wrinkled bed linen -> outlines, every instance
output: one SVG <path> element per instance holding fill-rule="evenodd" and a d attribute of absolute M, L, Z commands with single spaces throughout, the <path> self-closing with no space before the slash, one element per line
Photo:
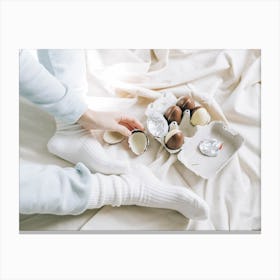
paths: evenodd
<path fill-rule="evenodd" d="M 33 215 L 29 217 L 21 217 L 21 230 L 68 230 L 184 230 L 188 231 L 205 230 L 244 230 L 257 231 L 261 230 L 260 203 L 261 192 L 260 175 L 260 104 L 261 78 L 260 73 L 261 55 L 259 50 L 93 50 L 87 52 L 89 92 L 88 102 L 93 109 L 102 110 L 123 110 L 133 114 L 145 123 L 145 110 L 148 104 L 160 96 L 164 91 L 172 91 L 177 97 L 187 94 L 191 95 L 196 101 L 207 108 L 213 120 L 223 120 L 244 137 L 245 143 L 227 166 L 220 172 L 208 180 L 204 180 L 185 168 L 173 155 L 169 155 L 153 138 L 147 152 L 138 157 L 132 154 L 125 141 L 117 145 L 108 145 L 103 142 L 101 132 L 96 134 L 99 140 L 110 155 L 119 159 L 142 163 L 150 167 L 157 176 L 166 183 L 181 184 L 197 193 L 207 201 L 211 209 L 209 219 L 204 221 L 187 220 L 177 212 L 164 209 L 156 209 L 131 206 L 116 208 L 107 206 L 99 210 L 87 211 L 78 217 L 58 217 L 50 215 Z M 20 108 L 20 156 L 24 160 L 48 164 L 57 164 L 61 166 L 70 166 L 72 165 L 48 153 L 46 143 L 54 131 L 54 122 L 52 118 L 25 101 L 21 99 Z"/>

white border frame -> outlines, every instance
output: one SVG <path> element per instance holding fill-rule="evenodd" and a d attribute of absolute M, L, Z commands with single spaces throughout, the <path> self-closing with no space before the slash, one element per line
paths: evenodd
<path fill-rule="evenodd" d="M 150 2 L 82 1 L 21 1 L 1 1 L 1 177 L 1 251 L 1 279 L 171 279 L 279 279 L 279 239 L 280 235 L 279 226 L 279 106 L 279 1 L 273 1 L 154 1 Z M 18 84 L 18 48 L 51 48 L 55 47 L 88 48 L 151 48 L 157 48 L 262 48 L 262 233 L 258 235 L 129 235 L 20 235 L 18 231 Z"/>

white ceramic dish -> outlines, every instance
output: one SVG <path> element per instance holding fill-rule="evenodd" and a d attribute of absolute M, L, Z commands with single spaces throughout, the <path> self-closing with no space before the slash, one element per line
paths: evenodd
<path fill-rule="evenodd" d="M 153 131 L 149 131 L 165 148 L 168 152 L 173 154 L 177 153 L 178 160 L 183 163 L 186 167 L 197 175 L 203 178 L 208 179 L 216 174 L 231 160 L 233 156 L 238 150 L 240 148 L 244 141 L 243 137 L 233 130 L 228 127 L 225 123 L 217 121 L 213 121 L 204 126 L 193 126 L 190 122 L 190 110 L 185 110 L 179 128 L 183 133 L 185 137 L 183 146 L 178 150 L 171 150 L 166 147 L 164 141 L 164 137 L 157 137 L 153 135 Z M 146 111 L 147 121 L 151 120 L 154 114 L 163 114 L 169 106 L 176 104 L 177 98 L 171 93 L 166 93 L 161 97 L 149 105 Z M 224 144 L 216 157 L 209 157 L 202 154 L 199 150 L 198 146 L 201 141 L 207 139 L 216 139 Z"/>
<path fill-rule="evenodd" d="M 206 126 L 200 126 L 197 131 L 193 137 L 185 137 L 185 141 L 180 153 L 178 155 L 178 160 L 182 162 L 185 166 L 196 174 L 206 179 L 208 179 L 212 176 L 216 174 L 226 165 L 241 146 L 244 140 L 238 133 L 232 130 L 222 122 L 217 122 L 215 121 Z M 199 151 L 198 146 L 200 142 L 205 139 L 216 139 L 224 145 L 216 157 L 209 157 L 204 155 Z"/>

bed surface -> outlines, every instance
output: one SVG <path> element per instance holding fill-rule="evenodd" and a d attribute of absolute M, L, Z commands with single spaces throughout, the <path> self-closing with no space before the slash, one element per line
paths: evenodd
<path fill-rule="evenodd" d="M 89 102 L 91 107 L 98 109 L 108 109 L 117 108 L 131 112 L 145 123 L 144 113 L 148 104 L 168 89 L 178 96 L 188 93 L 208 109 L 213 119 L 225 121 L 245 138 L 245 143 L 223 170 L 209 180 L 204 180 L 188 170 L 165 151 L 161 149 L 159 143 L 152 139 L 149 150 L 142 156 L 136 158 L 128 149 L 125 143 L 110 146 L 102 142 L 101 134 L 97 135 L 107 151 L 116 158 L 124 158 L 132 162 L 139 162 L 149 166 L 159 178 L 167 183 L 180 184 L 191 189 L 206 200 L 211 210 L 209 220 L 203 221 L 188 220 L 175 211 L 131 206 L 115 208 L 108 206 L 94 210 L 89 210 L 78 216 L 35 215 L 20 215 L 20 231 L 66 230 L 93 231 L 100 230 L 131 231 L 140 230 L 191 231 L 206 230 L 261 231 L 260 204 L 261 187 L 260 182 L 260 93 L 261 89 L 260 62 L 261 58 L 259 50 L 174 50 L 170 51 L 160 50 L 153 51 L 147 50 L 100 50 L 87 52 L 89 92 Z M 47 152 L 46 144 L 56 128 L 53 118 L 25 100 L 20 98 L 19 110 L 20 152 L 21 164 L 30 161 L 40 164 L 56 164 L 63 167 L 73 165 Z"/>

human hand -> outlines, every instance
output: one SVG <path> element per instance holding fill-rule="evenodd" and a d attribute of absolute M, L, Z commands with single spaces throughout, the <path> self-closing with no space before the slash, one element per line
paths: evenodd
<path fill-rule="evenodd" d="M 81 117 L 78 122 L 82 127 L 88 130 L 102 129 L 103 130 L 116 131 L 120 133 L 125 136 L 131 135 L 131 130 L 137 129 L 144 130 L 144 126 L 135 118 L 131 116 L 124 114 L 120 112 L 103 112 L 95 111 L 88 109 Z"/>

